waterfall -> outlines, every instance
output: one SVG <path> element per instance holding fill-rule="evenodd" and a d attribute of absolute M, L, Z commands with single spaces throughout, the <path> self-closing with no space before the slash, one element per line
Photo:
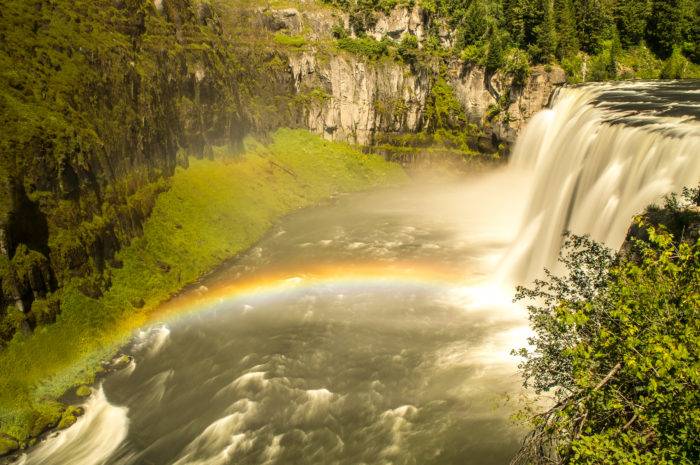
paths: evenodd
<path fill-rule="evenodd" d="M 531 121 L 516 142 L 509 169 L 526 174 L 530 180 L 529 200 L 515 244 L 507 254 L 501 268 L 509 278 L 521 282 L 540 275 L 544 267 L 554 268 L 562 243 L 563 232 L 587 234 L 615 249 L 622 245 L 633 216 L 642 212 L 647 205 L 660 201 L 664 195 L 697 185 L 700 179 L 700 82 L 687 82 L 607 84 L 561 88 L 554 97 L 551 108 L 538 113 Z"/>

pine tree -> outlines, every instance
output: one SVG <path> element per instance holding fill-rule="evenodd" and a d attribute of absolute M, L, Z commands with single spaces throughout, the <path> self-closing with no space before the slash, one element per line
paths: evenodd
<path fill-rule="evenodd" d="M 651 0 L 617 0 L 614 9 L 614 15 L 615 21 L 619 34 L 620 42 L 625 48 L 639 44 L 644 38 L 648 19 L 651 12 Z"/>
<path fill-rule="evenodd" d="M 610 57 L 608 63 L 607 69 L 608 77 L 613 79 L 617 77 L 618 73 L 618 60 L 622 50 L 622 46 L 619 34 L 616 27 L 613 27 L 612 36 L 612 42 L 610 52 Z"/>
<path fill-rule="evenodd" d="M 575 55 L 579 50 L 573 5 L 571 0 L 555 0 L 554 5 L 554 13 L 558 29 L 557 33 L 558 37 L 557 43 L 556 54 L 557 58 L 561 60 L 563 58 Z"/>
<path fill-rule="evenodd" d="M 493 31 L 489 39 L 488 51 L 485 62 L 486 72 L 492 73 L 499 69 L 503 64 L 504 56 L 503 58 L 504 52 L 503 39 L 498 31 Z"/>
<path fill-rule="evenodd" d="M 469 45 L 481 43 L 487 36 L 489 32 L 491 20 L 488 6 L 484 0 L 473 0 L 467 9 L 462 20 L 462 24 L 460 30 L 459 42 L 462 47 Z"/>
<path fill-rule="evenodd" d="M 524 47 L 526 45 L 525 40 L 525 27 L 523 1 L 521 0 L 503 0 L 503 7 L 504 29 L 507 30 L 514 44 L 520 47 Z"/>
<path fill-rule="evenodd" d="M 692 32 L 698 20 L 696 8 L 692 0 L 653 0 L 647 31 L 647 42 L 657 55 L 663 58 L 669 58 L 673 52 L 674 47 L 682 45 L 685 40 L 692 40 Z"/>
<path fill-rule="evenodd" d="M 557 46 L 556 41 L 557 41 L 554 23 L 554 17 L 553 0 L 540 0 L 540 4 L 542 13 L 542 21 L 538 25 L 534 27 L 535 37 L 535 49 L 538 55 L 534 57 L 538 62 L 549 63 L 554 58 Z"/>
<path fill-rule="evenodd" d="M 578 38 L 581 49 L 589 53 L 595 54 L 601 50 L 602 42 L 609 34 L 612 21 L 612 14 L 610 5 L 607 1 L 599 0 L 575 0 L 574 4 L 577 23 Z"/>

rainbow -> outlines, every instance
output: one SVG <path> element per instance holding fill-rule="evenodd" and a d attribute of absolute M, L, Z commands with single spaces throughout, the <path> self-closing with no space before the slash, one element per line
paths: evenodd
<path fill-rule="evenodd" d="M 294 269 L 265 272 L 208 287 L 203 286 L 187 291 L 165 303 L 153 312 L 151 320 L 160 322 L 211 310 L 225 304 L 232 304 L 238 301 L 254 300 L 281 297 L 323 288 L 352 289 L 362 289 L 392 287 L 448 288 L 467 284 L 463 277 L 463 269 L 460 273 L 448 268 L 414 262 L 393 262 L 389 263 L 337 263 L 307 267 L 302 270 Z"/>

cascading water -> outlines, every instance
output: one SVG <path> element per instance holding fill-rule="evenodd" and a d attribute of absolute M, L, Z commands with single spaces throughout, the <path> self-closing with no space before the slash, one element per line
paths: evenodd
<path fill-rule="evenodd" d="M 589 235 L 613 248 L 620 248 L 632 217 L 667 194 L 696 185 L 700 180 L 700 94 L 697 83 L 689 82 L 604 84 L 560 89 L 554 99 L 552 108 L 541 112 L 533 118 L 515 145 L 511 169 L 527 173 L 532 177 L 530 198 L 518 238 L 506 257 L 503 268 L 510 279 L 521 281 L 539 275 L 545 267 L 555 267 L 564 232 Z"/>

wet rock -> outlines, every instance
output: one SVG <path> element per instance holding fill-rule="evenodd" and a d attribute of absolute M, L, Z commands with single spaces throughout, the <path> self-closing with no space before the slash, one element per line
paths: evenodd
<path fill-rule="evenodd" d="M 78 418 L 84 414 L 84 410 L 82 407 L 72 406 L 68 406 L 63 413 L 60 421 L 56 428 L 60 430 L 65 429 L 71 426 L 76 422 Z"/>
<path fill-rule="evenodd" d="M 122 354 L 115 357 L 108 365 L 108 369 L 115 371 L 121 370 L 127 367 L 132 361 L 134 358 L 128 355 Z"/>
<path fill-rule="evenodd" d="M 8 454 L 18 450 L 20 446 L 19 442 L 8 436 L 4 435 L 0 435 L 0 457 Z"/>

